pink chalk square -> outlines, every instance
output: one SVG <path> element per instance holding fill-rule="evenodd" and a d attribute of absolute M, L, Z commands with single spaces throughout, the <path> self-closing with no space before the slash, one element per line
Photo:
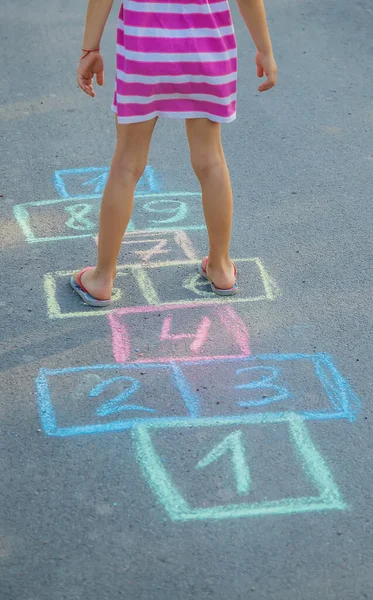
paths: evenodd
<path fill-rule="evenodd" d="M 112 345 L 115 361 L 119 363 L 154 362 L 165 362 L 185 360 L 207 360 L 213 358 L 240 357 L 250 355 L 249 335 L 246 326 L 235 310 L 229 305 L 209 305 L 198 303 L 192 303 L 185 305 L 163 305 L 158 307 L 150 306 L 122 308 L 107 315 L 112 334 Z"/>

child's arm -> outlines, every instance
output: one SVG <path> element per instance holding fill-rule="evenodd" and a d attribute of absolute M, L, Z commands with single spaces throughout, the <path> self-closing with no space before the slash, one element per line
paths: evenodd
<path fill-rule="evenodd" d="M 268 90 L 276 84 L 277 68 L 273 53 L 271 41 L 269 33 L 263 0 L 236 0 L 241 14 L 249 30 L 257 49 L 256 61 L 258 77 L 263 77 L 264 73 L 268 79 L 258 87 L 259 92 Z"/>
<path fill-rule="evenodd" d="M 82 48 L 87 50 L 96 49 L 100 47 L 101 38 L 109 15 L 113 4 L 113 0 L 89 0 L 88 5 L 83 43 Z"/>
<path fill-rule="evenodd" d="M 102 57 L 99 51 L 101 39 L 114 0 L 89 0 L 88 5 L 82 49 L 82 57 L 78 65 L 77 78 L 78 85 L 84 92 L 93 97 L 95 96 L 92 85 L 93 77 L 96 74 L 96 80 L 98 85 L 103 85 L 104 81 L 104 66 Z"/>

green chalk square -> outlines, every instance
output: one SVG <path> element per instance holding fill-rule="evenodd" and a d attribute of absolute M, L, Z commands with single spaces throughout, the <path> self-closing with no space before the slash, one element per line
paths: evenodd
<path fill-rule="evenodd" d="M 309 433 L 305 421 L 296 413 L 286 413 L 275 415 L 264 413 L 244 417 L 230 418 L 185 419 L 174 421 L 140 425 L 135 428 L 132 433 L 135 445 L 137 459 L 141 467 L 145 478 L 153 492 L 164 507 L 172 521 L 184 521 L 262 516 L 269 515 L 292 514 L 316 511 L 341 510 L 348 508 L 342 498 L 327 464 L 315 446 Z M 298 497 L 269 501 L 223 505 L 211 507 L 192 507 L 176 487 L 156 451 L 152 439 L 153 430 L 173 428 L 213 427 L 239 425 L 246 428 L 255 425 L 275 424 L 273 423 L 285 423 L 289 428 L 289 432 L 302 465 L 305 476 L 310 478 L 319 491 L 319 496 Z"/>
<path fill-rule="evenodd" d="M 14 216 L 28 243 L 50 242 L 92 237 L 98 233 L 99 206 L 103 194 L 94 194 L 92 195 L 75 195 L 71 197 L 37 201 L 15 205 L 13 209 Z M 194 198 L 201 198 L 201 192 L 175 192 L 153 193 L 146 194 L 137 192 L 135 196 L 136 201 L 133 215 L 126 232 L 133 232 L 145 230 L 151 232 L 156 232 L 182 230 L 205 230 L 207 226 L 201 221 L 202 217 L 201 203 L 193 203 Z M 80 202 L 90 207 L 97 205 L 95 214 L 89 214 L 88 221 L 92 222 L 86 231 L 84 225 L 81 231 L 72 229 L 67 226 L 66 217 L 64 213 L 64 221 L 52 236 L 53 228 L 61 217 L 58 213 L 59 208 L 78 206 Z M 170 216 L 166 218 L 150 218 L 158 213 L 158 216 L 170 209 L 163 209 L 149 208 L 152 204 L 162 202 L 181 202 L 184 206 L 179 215 Z M 39 235 L 35 230 L 35 223 L 41 218 L 37 212 L 39 208 L 49 217 L 48 224 L 52 226 L 52 231 L 46 231 L 47 235 Z M 137 205 L 143 200 L 142 209 Z M 149 213 L 143 212 L 146 205 Z M 191 200 L 192 202 L 187 205 L 186 200 Z M 191 210 L 196 214 L 190 215 Z M 198 222 L 194 223 L 197 217 Z M 53 214 L 54 209 L 57 213 Z"/>

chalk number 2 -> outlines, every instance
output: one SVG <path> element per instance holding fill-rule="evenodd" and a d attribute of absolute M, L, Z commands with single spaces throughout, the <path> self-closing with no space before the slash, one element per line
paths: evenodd
<path fill-rule="evenodd" d="M 124 411 L 141 411 L 151 413 L 157 412 L 155 411 L 157 410 L 134 404 L 127 404 L 128 399 L 140 388 L 140 383 L 137 379 L 127 376 L 121 376 L 102 381 L 91 389 L 89 393 L 89 398 L 94 398 L 98 397 L 112 384 L 119 381 L 126 385 L 124 390 L 113 398 L 108 400 L 98 407 L 96 411 L 97 415 L 102 417 L 118 413 Z"/>

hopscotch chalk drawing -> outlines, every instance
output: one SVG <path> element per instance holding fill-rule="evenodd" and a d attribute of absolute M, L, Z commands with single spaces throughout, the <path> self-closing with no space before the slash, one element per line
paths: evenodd
<path fill-rule="evenodd" d="M 54 184 L 60 198 L 20 204 L 14 207 L 14 215 L 26 239 L 30 243 L 58 241 L 89 237 L 97 233 L 101 198 L 108 178 L 109 167 L 90 167 L 55 171 Z M 156 229 L 157 225 L 167 228 L 168 221 L 174 223 L 173 229 L 177 228 L 175 224 L 187 217 L 189 209 L 188 205 L 189 195 L 184 193 L 184 200 L 177 200 L 183 194 L 159 194 L 159 185 L 157 176 L 154 169 L 148 164 L 136 188 L 135 196 L 143 198 L 143 209 L 147 218 L 146 223 L 151 228 Z M 127 230 L 132 231 L 136 229 L 132 219 Z M 135 210 L 141 217 L 142 211 L 138 211 L 136 204 Z M 199 194 L 190 194 L 191 198 Z"/>
<path fill-rule="evenodd" d="M 335 367 L 330 357 L 323 354 L 315 355 L 267 355 L 201 359 L 142 362 L 106 365 L 97 365 L 54 370 L 42 369 L 37 380 L 40 418 L 46 435 L 63 437 L 75 435 L 125 430 L 135 427 L 142 423 L 157 423 L 160 427 L 174 420 L 200 419 L 213 426 L 217 419 L 223 419 L 225 423 L 243 423 L 255 414 L 267 418 L 269 414 L 279 419 L 283 414 L 296 414 L 304 420 L 314 420 L 355 419 L 360 407 L 359 400 L 347 382 Z M 99 407 L 109 401 L 118 408 L 125 405 L 125 413 L 122 409 L 103 414 Z M 154 378 L 158 379 L 162 393 L 159 397 L 153 393 Z M 217 371 L 219 375 L 219 388 L 215 389 Z M 308 391 L 306 394 L 302 382 L 306 382 Z M 216 403 L 217 397 L 223 401 Z M 267 403 L 262 402 L 264 396 Z"/>
<path fill-rule="evenodd" d="M 146 231 L 128 232 L 127 231 L 122 243 L 122 249 L 126 256 L 128 262 L 139 263 L 157 262 L 160 256 L 169 260 L 171 259 L 175 261 L 188 259 L 198 261 L 198 254 L 190 237 L 186 234 L 184 230 L 173 230 L 158 232 Z M 94 236 L 94 240 L 98 245 L 98 236 Z"/>
<path fill-rule="evenodd" d="M 312 441 L 303 419 L 295 414 L 289 413 L 276 416 L 271 414 L 263 415 L 253 415 L 241 421 L 237 420 L 235 429 L 227 436 L 222 431 L 222 440 L 212 449 L 210 453 L 199 460 L 183 485 L 183 493 L 173 480 L 177 474 L 170 474 L 157 450 L 153 439 L 163 433 L 182 428 L 191 431 L 209 427 L 209 420 L 203 420 L 190 422 L 176 421 L 165 424 L 155 422 L 139 426 L 133 430 L 137 459 L 152 491 L 173 521 L 183 521 L 291 514 L 314 511 L 337 510 L 345 509 L 346 505 L 326 463 Z M 315 491 L 313 495 L 289 497 L 267 500 L 263 493 L 257 494 L 258 500 L 254 502 L 247 501 L 252 480 L 258 490 L 265 487 L 265 478 L 258 468 L 255 479 L 251 476 L 249 463 L 243 441 L 246 437 L 248 447 L 250 440 L 249 429 L 267 427 L 270 433 L 273 425 L 281 425 L 288 429 L 290 440 L 302 470 L 297 479 L 297 489 L 308 488 L 311 484 Z M 235 479 L 231 484 L 231 502 L 225 503 L 211 499 L 208 506 L 206 501 L 200 502 L 200 506 L 194 504 L 195 487 L 205 488 L 203 479 L 197 479 L 197 472 L 222 456 L 230 448 L 233 454 L 232 463 Z M 221 417 L 214 422 L 215 430 L 231 424 Z M 287 465 L 284 464 L 284 473 L 288 474 Z M 192 486 L 192 479 L 198 480 L 196 485 Z M 298 464 L 291 467 L 295 470 Z"/>
<path fill-rule="evenodd" d="M 327 355 L 264 355 L 220 359 L 103 365 L 55 370 L 41 369 L 37 382 L 40 418 L 46 435 L 61 437 L 132 430 L 137 460 L 150 488 L 173 521 L 182 521 L 291 514 L 314 511 L 342 510 L 347 507 L 325 461 L 313 443 L 305 424 L 306 420 L 355 419 L 360 407 L 359 399 Z M 291 451 L 283 463 L 285 480 L 299 470 L 294 485 L 297 490 L 315 488 L 314 494 L 279 498 L 268 500 L 265 484 L 267 476 L 248 459 L 247 452 L 252 436 L 246 434 L 254 428 L 280 425 L 288 426 Z M 229 470 L 219 471 L 218 481 L 227 479 L 222 499 L 216 491 L 212 498 L 195 498 L 195 489 L 205 490 L 204 479 L 194 484 L 199 473 L 219 462 L 229 451 L 232 455 L 231 466 L 234 476 L 229 482 Z M 158 452 L 155 437 L 176 429 L 187 433 L 172 450 L 173 463 L 178 450 L 183 452 L 180 471 L 170 470 L 165 457 Z M 223 434 L 207 453 L 204 445 L 200 458 L 183 475 L 189 447 L 197 447 L 200 440 L 206 440 L 206 434 L 190 441 L 191 433 L 202 430 L 215 439 L 218 430 Z M 230 413 L 226 414 L 223 402 L 216 402 L 216 393 L 213 389 L 217 370 L 222 378 L 218 398 L 229 399 Z M 153 388 L 155 376 L 163 393 L 154 398 Z M 307 375 L 308 398 L 299 382 Z M 253 482 L 255 499 L 248 502 Z M 293 467 L 291 462 L 295 454 L 297 462 Z M 269 446 L 273 446 L 273 437 L 269 436 Z M 285 451 L 281 441 L 281 457 Z M 318 411 L 314 404 L 318 397 Z M 180 485 L 174 482 L 181 477 Z M 308 405 L 310 397 L 312 408 Z"/>
<path fill-rule="evenodd" d="M 244 323 L 231 306 L 212 305 L 205 307 L 198 303 L 192 303 L 188 306 L 172 305 L 153 307 L 144 307 L 140 310 L 123 309 L 111 313 L 108 318 L 112 334 L 112 344 L 114 359 L 119 363 L 138 361 L 144 363 L 157 361 L 162 362 L 179 361 L 194 358 L 194 360 L 208 360 L 212 357 L 221 359 L 225 358 L 247 356 L 251 355 L 249 340 L 249 334 Z M 144 348 L 140 357 L 136 350 L 140 343 L 139 328 L 139 319 L 146 317 L 148 328 L 147 339 L 151 344 L 145 344 L 149 349 Z M 190 322 L 194 323 L 192 329 Z"/>
<path fill-rule="evenodd" d="M 355 420 L 360 408 L 359 398 L 327 354 L 273 353 L 253 355 L 248 331 L 244 321 L 235 309 L 256 302 L 277 300 L 282 293 L 260 258 L 238 258 L 241 293 L 238 297 L 220 298 L 212 294 L 208 283 L 199 276 L 197 268 L 201 255 L 189 236 L 204 228 L 200 192 L 165 192 L 160 187 L 160 178 L 152 167 L 148 166 L 136 189 L 135 209 L 120 251 L 117 284 L 110 309 L 94 310 L 80 302 L 68 288 L 67 281 L 75 266 L 45 274 L 44 289 L 49 319 L 92 317 L 103 318 L 108 327 L 114 363 L 40 370 L 36 383 L 39 414 L 44 433 L 52 437 L 67 438 L 72 436 L 131 431 L 136 461 L 150 489 L 171 520 L 179 522 L 340 510 L 347 506 L 322 455 L 313 442 L 306 426 L 307 421 Z M 28 243 L 64 242 L 87 237 L 96 252 L 100 200 L 109 175 L 108 167 L 57 170 L 53 181 L 60 198 L 20 204 L 14 207 L 14 215 Z M 258 447 L 264 459 L 255 458 Z"/>
<path fill-rule="evenodd" d="M 44 288 L 47 302 L 49 318 L 54 319 L 63 319 L 75 317 L 95 317 L 107 314 L 122 307 L 131 307 L 133 311 L 141 312 L 144 306 L 162 306 L 183 305 L 187 307 L 197 299 L 200 304 L 235 303 L 242 303 L 264 301 L 272 301 L 280 294 L 277 284 L 269 274 L 260 258 L 234 259 L 240 269 L 240 278 L 250 280 L 250 288 L 249 293 L 222 299 L 211 292 L 208 282 L 202 280 L 196 271 L 199 261 L 195 260 L 187 260 L 156 262 L 148 262 L 120 264 L 117 267 L 117 282 L 121 287 L 116 299 L 112 303 L 112 308 L 92 310 L 81 303 L 74 301 L 74 310 L 65 309 L 66 303 L 65 285 L 66 280 L 74 269 L 45 274 Z M 180 285 L 170 291 L 167 287 L 167 282 L 173 279 L 180 280 Z"/>
<path fill-rule="evenodd" d="M 13 210 L 16 219 L 28 243 L 55 242 L 91 237 L 98 234 L 99 214 L 101 196 L 94 195 L 48 200 L 44 200 L 16 205 Z M 137 194 L 133 215 L 128 228 L 128 232 L 141 231 L 166 231 L 179 229 L 183 231 L 205 229 L 205 225 L 194 225 L 195 221 L 201 221 L 202 216 L 201 201 L 201 194 L 189 192 L 177 192 L 173 193 L 161 193 Z"/>
<path fill-rule="evenodd" d="M 109 173 L 109 167 L 89 167 L 87 168 L 82 168 L 62 170 L 55 171 L 54 180 L 54 184 L 57 192 L 63 198 L 72 198 L 77 197 L 81 198 L 85 192 L 88 199 L 94 194 L 100 196 L 103 194 L 107 181 Z M 155 193 L 159 191 L 159 187 L 158 178 L 154 168 L 149 165 L 145 169 L 144 173 L 137 186 L 136 191 L 138 193 L 150 191 Z"/>

